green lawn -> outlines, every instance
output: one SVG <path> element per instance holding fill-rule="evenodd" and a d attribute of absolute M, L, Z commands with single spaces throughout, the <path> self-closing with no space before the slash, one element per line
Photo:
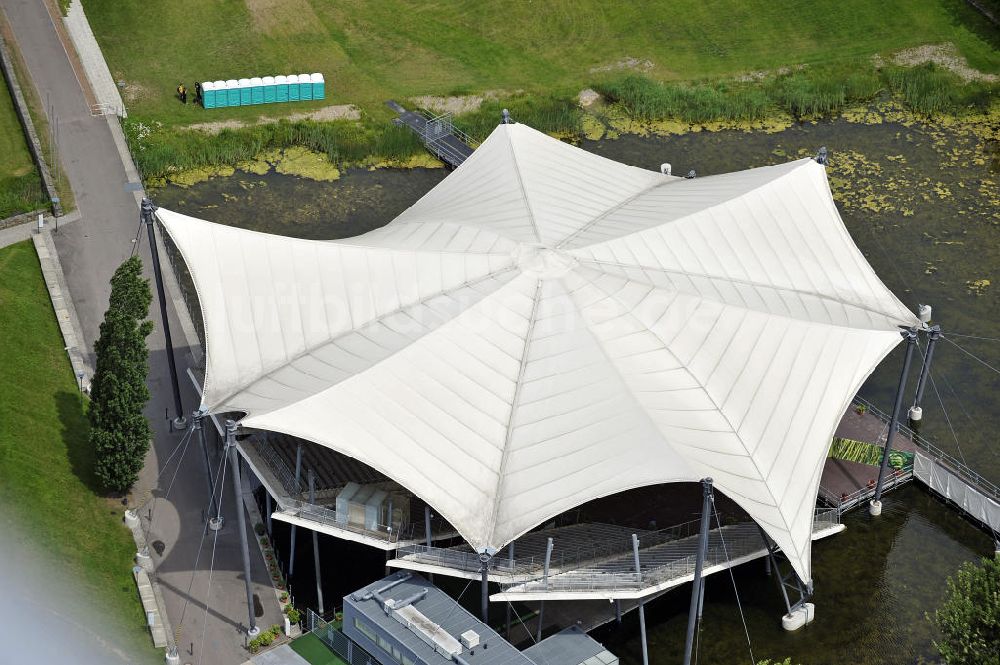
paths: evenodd
<path fill-rule="evenodd" d="M 290 644 L 290 648 L 303 658 L 313 665 L 347 665 L 342 659 L 333 652 L 313 633 L 309 633 L 296 639 Z"/>
<path fill-rule="evenodd" d="M 628 58 L 650 63 L 646 75 L 659 80 L 692 80 L 793 65 L 848 61 L 922 44 L 953 42 L 973 67 L 989 72 L 1000 71 L 997 33 L 960 0 L 815 0 L 811 2 L 778 3 L 767 0 L 651 0 L 612 4 L 598 0 L 551 0 L 532 2 L 465 0 L 212 0 L 84 0 L 86 11 L 115 78 L 127 82 L 126 103 L 137 117 L 171 124 L 230 118 L 253 118 L 262 113 L 261 107 L 207 111 L 189 104 L 186 108 L 172 97 L 177 83 L 284 73 L 323 72 L 327 81 L 327 101 L 266 107 L 268 113 L 294 112 L 326 104 L 353 103 L 378 118 L 388 117 L 384 99 L 501 90 L 567 96 L 596 81 L 623 74 L 617 64 Z"/>
<path fill-rule="evenodd" d="M 4 81 L 0 86 L 0 219 L 22 212 L 27 212 L 42 207 L 45 200 L 42 194 L 41 183 L 27 146 L 23 131 L 15 111 L 12 98 Z"/>
<path fill-rule="evenodd" d="M 88 596 L 114 630 L 108 637 L 123 648 L 145 657 L 153 653 L 131 571 L 135 543 L 121 523 L 121 506 L 94 493 L 93 456 L 87 441 L 88 423 L 32 244 L 26 241 L 0 250 L 0 365 L 3 373 L 0 382 L 0 507 L 6 519 L 11 519 L 41 548 L 58 560 L 64 573 L 81 581 L 79 591 Z"/>

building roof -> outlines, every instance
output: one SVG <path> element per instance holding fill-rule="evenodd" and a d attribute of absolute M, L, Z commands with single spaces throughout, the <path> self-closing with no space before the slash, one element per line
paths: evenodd
<path fill-rule="evenodd" d="M 569 626 L 561 631 L 539 642 L 524 650 L 523 654 L 529 658 L 537 665 L 612 665 L 618 663 L 618 658 L 605 649 L 603 645 L 591 638 L 579 626 Z"/>
<path fill-rule="evenodd" d="M 716 487 L 742 506 L 783 550 L 802 579 L 810 581 L 811 526 L 821 470 L 837 422 L 862 382 L 917 320 L 883 284 L 851 239 L 833 203 L 824 167 L 809 159 L 688 181 L 609 161 L 518 124 L 500 125 L 461 167 L 385 227 L 355 238 L 332 241 L 299 240 L 217 225 L 161 209 L 158 214 L 190 270 L 205 320 L 206 362 L 204 409 L 245 412 L 244 425 L 307 438 L 365 462 L 426 500 L 478 550 L 493 553 L 536 525 L 589 500 L 640 486 L 713 477 Z"/>
<path fill-rule="evenodd" d="M 345 597 L 345 605 L 351 604 L 372 623 L 414 652 L 426 663 L 449 662 L 450 658 L 439 653 L 413 631 L 385 612 L 379 601 L 373 597 L 363 600 L 366 595 L 396 580 L 403 580 L 383 594 L 384 599 L 398 603 L 413 596 L 417 592 L 426 591 L 426 595 L 411 606 L 456 640 L 465 632 L 471 630 L 479 634 L 479 646 L 472 649 L 461 649 L 461 659 L 471 665 L 534 665 L 532 661 L 497 633 L 466 610 L 448 595 L 417 574 L 401 571 L 367 586 Z"/>

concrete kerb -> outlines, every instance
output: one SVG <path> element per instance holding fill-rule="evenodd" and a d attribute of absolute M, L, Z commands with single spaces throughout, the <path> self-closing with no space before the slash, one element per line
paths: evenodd
<path fill-rule="evenodd" d="M 79 0 L 72 0 L 63 22 L 78 55 L 93 93 L 100 107 L 100 114 L 108 115 L 107 111 L 112 111 L 116 115 L 126 117 L 126 111 L 120 93 L 87 19 L 82 5 Z"/>
<path fill-rule="evenodd" d="M 162 644 L 159 636 L 151 631 L 151 636 L 156 647 L 166 647 L 168 652 L 176 646 L 169 618 L 166 611 L 166 606 L 159 585 L 155 576 L 155 568 L 151 558 L 140 556 L 144 552 L 148 552 L 148 545 L 142 529 L 141 520 L 135 511 L 126 511 L 124 521 L 126 527 L 130 530 L 136 545 L 137 556 L 136 560 L 139 567 L 147 574 L 154 601 L 157 624 L 163 628 Z M 140 581 L 137 577 L 137 586 Z M 145 558 L 150 559 L 145 562 Z"/>
<path fill-rule="evenodd" d="M 24 96 L 14 70 L 12 60 L 5 40 L 0 34 L 0 66 L 14 102 L 14 106 L 26 137 L 28 146 L 43 183 L 47 195 L 52 203 L 52 213 L 57 216 L 62 215 L 62 208 L 58 200 L 58 194 L 48 166 L 45 160 L 39 139 L 36 131 Z"/>
<path fill-rule="evenodd" d="M 43 276 L 72 367 L 81 389 L 85 392 L 89 391 L 90 379 L 93 375 L 93 365 L 90 361 L 89 350 L 82 348 L 83 338 L 79 321 L 75 307 L 70 297 L 61 265 L 50 233 L 44 231 L 31 236 L 39 261 Z"/>

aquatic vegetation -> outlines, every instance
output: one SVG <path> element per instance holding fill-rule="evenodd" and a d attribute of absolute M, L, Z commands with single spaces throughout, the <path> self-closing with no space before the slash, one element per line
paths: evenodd
<path fill-rule="evenodd" d="M 286 149 L 280 159 L 275 166 L 275 170 L 279 173 L 307 178 L 318 181 L 331 181 L 339 179 L 341 173 L 336 166 L 330 162 L 327 156 L 302 147 L 297 146 Z"/>

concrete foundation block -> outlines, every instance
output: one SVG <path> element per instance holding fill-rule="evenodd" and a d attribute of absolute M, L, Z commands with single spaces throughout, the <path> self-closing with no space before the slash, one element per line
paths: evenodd
<path fill-rule="evenodd" d="M 880 516 L 882 511 L 882 502 L 878 501 L 872 500 L 869 506 L 869 512 L 871 516 Z"/>
<path fill-rule="evenodd" d="M 797 630 L 813 620 L 815 613 L 814 605 L 810 603 L 804 603 L 782 617 L 782 627 L 787 631 L 793 631 Z"/>

